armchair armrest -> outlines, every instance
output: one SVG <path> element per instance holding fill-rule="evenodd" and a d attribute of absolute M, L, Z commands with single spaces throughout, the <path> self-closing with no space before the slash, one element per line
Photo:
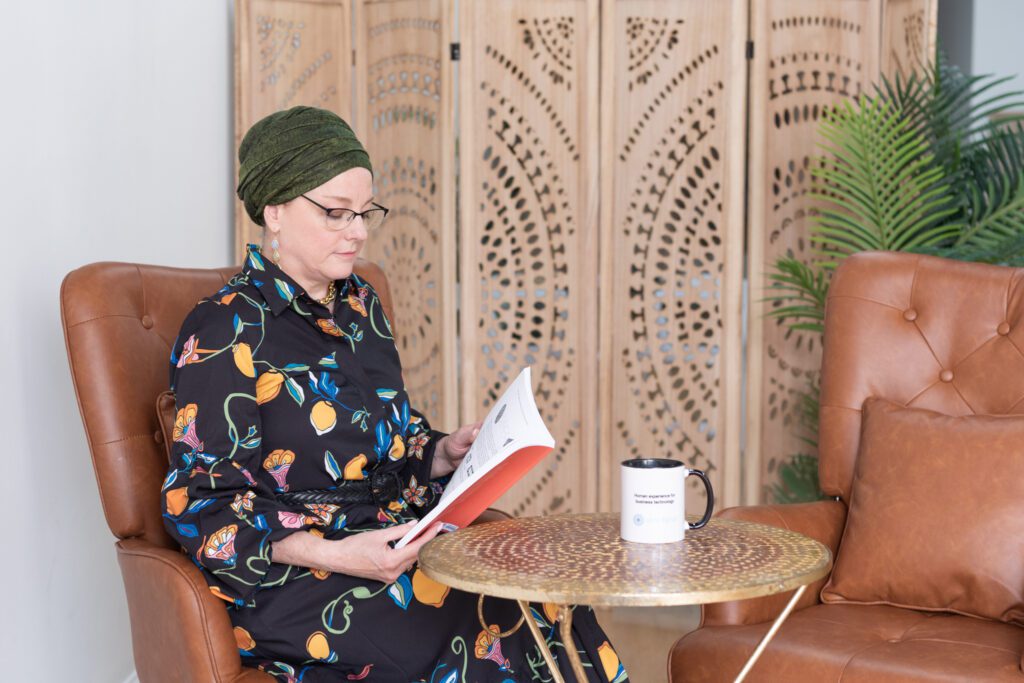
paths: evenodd
<path fill-rule="evenodd" d="M 826 500 L 812 503 L 739 507 L 722 510 L 720 518 L 755 522 L 783 528 L 803 534 L 820 542 L 830 549 L 834 559 L 845 526 L 846 506 L 842 501 Z M 783 609 L 792 596 L 793 591 L 760 598 L 712 604 L 702 606 L 701 626 L 736 625 L 757 624 L 773 620 Z M 828 576 L 810 585 L 795 609 L 802 609 L 820 602 L 819 594 Z"/>
<path fill-rule="evenodd" d="M 125 539 L 117 543 L 117 552 L 126 592 L 131 624 L 134 658 L 139 679 L 147 682 L 208 681 L 219 683 L 272 683 L 274 679 L 267 674 L 241 665 L 241 661 L 225 603 L 212 594 L 199 570 L 181 553 L 138 539 Z"/>
<path fill-rule="evenodd" d="M 489 522 L 513 519 L 513 516 L 501 510 L 494 508 L 487 508 L 470 524 L 472 525 L 481 524 Z"/>

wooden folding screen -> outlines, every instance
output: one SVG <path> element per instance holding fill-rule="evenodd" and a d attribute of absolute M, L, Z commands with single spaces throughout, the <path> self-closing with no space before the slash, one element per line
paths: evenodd
<path fill-rule="evenodd" d="M 494 0 L 461 3 L 460 124 L 462 412 L 466 420 L 480 418 L 524 365 L 532 365 L 538 406 L 558 444 L 556 450 L 507 495 L 501 506 L 519 515 L 594 509 L 596 502 L 598 285 L 598 4 L 597 0 Z"/>
<path fill-rule="evenodd" d="M 356 0 L 356 104 L 355 129 L 373 161 L 377 201 L 391 210 L 386 222 L 367 244 L 363 256 L 383 266 L 390 280 L 395 311 L 395 326 L 406 386 L 412 402 L 438 429 L 455 429 L 458 421 L 458 386 L 456 380 L 455 224 L 453 84 L 451 62 L 448 55 L 452 22 L 444 0 Z"/>
<path fill-rule="evenodd" d="M 375 194 L 393 213 L 365 254 L 385 267 L 392 283 L 406 383 L 415 402 L 442 430 L 481 417 L 523 365 L 532 365 L 539 405 L 559 448 L 499 504 L 517 515 L 616 508 L 618 461 L 637 455 L 674 457 L 710 472 L 722 505 L 759 501 L 782 460 L 805 448 L 796 427 L 797 396 L 815 378 L 820 360 L 817 335 L 794 333 L 764 317 L 767 267 L 781 254 L 812 260 L 808 191 L 818 123 L 825 109 L 869 89 L 881 74 L 905 74 L 933 50 L 937 0 L 457 0 L 244 0 L 236 0 L 236 146 L 249 126 L 264 115 L 299 103 L 328 107 L 351 121 L 375 161 Z M 237 246 L 261 236 L 238 205 Z M 750 291 L 743 309 L 744 271 Z"/>
<path fill-rule="evenodd" d="M 869 92 L 880 79 L 881 63 L 893 74 L 932 52 L 936 0 L 777 0 L 752 3 L 751 26 L 753 53 L 750 70 L 750 129 L 748 247 L 750 298 L 745 469 L 747 474 L 745 497 L 750 503 L 762 500 L 764 484 L 774 480 L 780 463 L 796 452 L 808 452 L 798 425 L 799 393 L 808 391 L 820 368 L 819 334 L 791 331 L 777 319 L 765 319 L 768 269 L 780 255 L 810 261 L 815 257 L 808 239 L 813 209 L 808 194 L 813 160 L 822 154 L 816 129 L 823 112 L 843 99 Z"/>
<path fill-rule="evenodd" d="M 934 54 L 937 28 L 938 0 L 885 0 L 882 21 L 881 67 L 884 74 L 893 79 L 897 74 L 905 78 L 912 72 L 928 62 Z"/>
<path fill-rule="evenodd" d="M 602 162 L 601 373 L 601 509 L 618 509 L 619 461 L 631 457 L 672 457 L 709 473 L 722 506 L 740 503 L 741 317 L 746 78 L 745 31 L 736 29 L 747 25 L 747 0 L 617 0 L 602 4 Z M 703 509 L 703 488 L 692 478 L 686 505 L 692 510 Z"/>
<path fill-rule="evenodd" d="M 235 31 L 235 178 L 237 178 L 237 149 L 245 133 L 256 121 L 276 111 L 299 105 L 319 106 L 332 110 L 344 118 L 351 117 L 352 52 L 351 25 L 352 8 L 349 0 L 237 0 L 236 4 Z M 260 243 L 263 231 L 249 219 L 241 202 L 236 200 L 235 215 L 236 255 L 242 253 L 247 242 Z"/>

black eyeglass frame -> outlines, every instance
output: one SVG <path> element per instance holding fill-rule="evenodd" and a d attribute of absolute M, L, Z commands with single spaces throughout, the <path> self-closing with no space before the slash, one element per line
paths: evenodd
<path fill-rule="evenodd" d="M 389 209 L 371 201 L 371 207 L 363 212 L 359 212 L 343 207 L 329 208 L 322 205 L 304 194 L 299 195 L 325 212 L 326 217 L 336 219 L 340 219 L 344 218 L 346 214 L 334 215 L 330 212 L 336 211 L 345 212 L 352 214 L 352 218 L 347 221 L 342 229 L 346 228 L 352 224 L 356 217 L 362 218 L 366 226 L 366 220 L 365 215 L 371 212 L 380 210 L 384 212 L 381 221 L 381 225 L 389 213 Z"/>

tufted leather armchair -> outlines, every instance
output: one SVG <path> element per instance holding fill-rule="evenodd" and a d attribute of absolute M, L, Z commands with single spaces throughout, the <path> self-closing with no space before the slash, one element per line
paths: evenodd
<path fill-rule="evenodd" d="M 157 399 L 167 389 L 169 352 L 184 318 L 199 299 L 217 291 L 238 268 L 202 270 L 119 263 L 94 263 L 70 272 L 63 281 L 60 294 L 62 324 L 72 376 L 108 526 L 117 539 L 115 546 L 127 596 L 135 662 L 139 679 L 147 683 L 163 681 L 257 683 L 274 681 L 270 675 L 242 666 L 224 602 L 213 596 L 201 574 L 163 529 L 159 492 L 168 462 L 165 419 L 173 420 L 173 396 L 162 396 L 163 415 L 158 418 Z M 394 320 L 388 281 L 379 267 L 360 259 L 355 270 L 377 290 L 388 318 Z"/>
<path fill-rule="evenodd" d="M 818 539 L 836 554 L 842 552 L 841 542 L 860 438 L 861 405 L 870 395 L 951 415 L 1024 413 L 1024 270 L 889 252 L 868 252 L 849 257 L 835 273 L 826 307 L 819 441 L 821 488 L 831 499 L 800 505 L 767 505 L 726 510 L 721 516 L 784 527 Z M 812 585 L 749 675 L 748 681 L 895 681 L 1021 681 L 1024 629 L 1014 625 L 953 614 L 926 613 L 882 605 L 822 604 L 818 598 L 826 579 Z M 704 606 L 700 628 L 678 640 L 668 656 L 670 682 L 733 680 L 791 594 Z M 1006 557 L 1006 562 L 1022 562 L 1022 557 Z M 912 518 L 892 523 L 913 524 Z"/>

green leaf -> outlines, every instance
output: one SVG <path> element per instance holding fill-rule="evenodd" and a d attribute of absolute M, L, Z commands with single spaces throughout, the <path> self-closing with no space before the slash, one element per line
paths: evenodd
<path fill-rule="evenodd" d="M 769 496 L 773 502 L 782 504 L 818 501 L 824 497 L 820 489 L 818 477 L 818 458 L 812 455 L 799 453 L 793 456 L 779 467 L 779 482 L 773 483 L 769 488 Z"/>

